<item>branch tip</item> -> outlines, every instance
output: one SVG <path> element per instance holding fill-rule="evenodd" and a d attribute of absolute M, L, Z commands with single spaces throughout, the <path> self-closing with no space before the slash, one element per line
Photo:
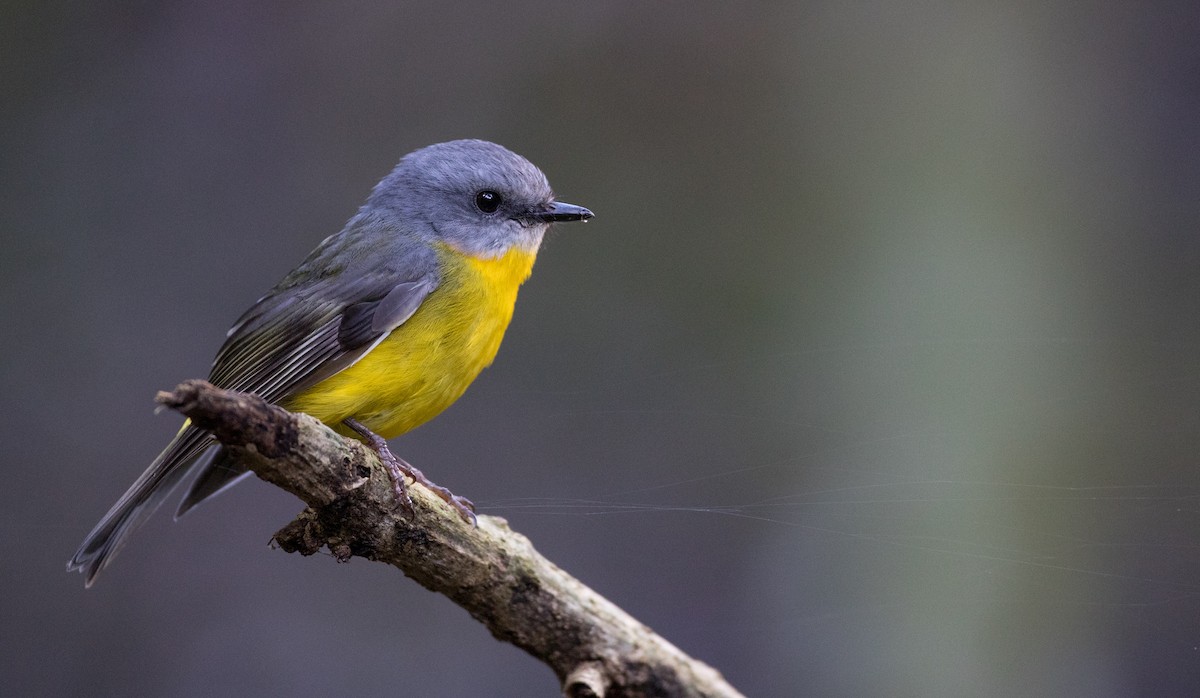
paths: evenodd
<path fill-rule="evenodd" d="M 609 682 L 599 662 L 590 661 L 582 663 L 575 667 L 566 678 L 563 691 L 565 698 L 604 698 L 607 691 Z"/>

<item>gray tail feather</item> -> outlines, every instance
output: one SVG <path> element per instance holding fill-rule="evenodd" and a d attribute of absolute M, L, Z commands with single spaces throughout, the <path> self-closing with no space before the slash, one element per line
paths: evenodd
<path fill-rule="evenodd" d="M 191 485 L 176 511 L 175 518 L 180 518 L 198 504 L 232 486 L 250 472 L 243 462 L 233 456 L 223 447 L 218 447 L 213 457 L 197 467 L 200 472 Z"/>
<path fill-rule="evenodd" d="M 118 553 L 128 536 L 150 516 L 185 475 L 191 466 L 214 442 L 209 434 L 194 427 L 187 423 L 166 448 L 113 506 L 87 536 L 67 566 L 68 571 L 79 571 L 86 575 L 85 585 L 90 588 L 97 576 Z"/>

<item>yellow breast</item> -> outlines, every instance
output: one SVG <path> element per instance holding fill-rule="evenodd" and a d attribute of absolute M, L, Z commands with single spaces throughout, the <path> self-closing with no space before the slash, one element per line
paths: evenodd
<path fill-rule="evenodd" d="M 477 375 L 493 361 L 512 316 L 519 286 L 531 273 L 536 253 L 513 249 L 495 259 L 472 258 L 444 246 L 438 250 L 442 276 L 440 286 L 428 296 L 416 313 L 357 363 L 284 402 L 289 409 L 309 414 L 343 432 L 341 421 L 352 416 L 386 439 L 398 436 L 433 418 L 460 397 Z"/>

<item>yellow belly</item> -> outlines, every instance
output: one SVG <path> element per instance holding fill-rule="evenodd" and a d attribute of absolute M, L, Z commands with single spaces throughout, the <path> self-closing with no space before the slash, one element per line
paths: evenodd
<path fill-rule="evenodd" d="M 477 259 L 446 249 L 438 249 L 443 276 L 439 287 L 427 298 L 414 315 L 354 365 L 283 402 L 287 409 L 307 413 L 346 434 L 341 421 L 353 417 L 386 439 L 398 436 L 433 418 L 460 397 L 477 375 L 493 361 L 513 312 L 519 286 L 530 274 L 536 254 L 514 249 L 495 259 Z"/>

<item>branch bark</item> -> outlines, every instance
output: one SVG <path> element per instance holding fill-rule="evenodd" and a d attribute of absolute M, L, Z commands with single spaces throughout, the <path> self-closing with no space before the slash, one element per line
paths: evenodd
<path fill-rule="evenodd" d="M 157 401 L 184 414 L 235 452 L 262 479 L 287 490 L 305 502 L 307 508 L 274 535 L 273 542 L 286 551 L 309 556 L 325 546 L 340 562 L 356 556 L 391 564 L 428 589 L 446 595 L 483 623 L 497 639 L 514 643 L 551 667 L 562 682 L 564 696 L 617 698 L 651 696 L 728 697 L 741 695 L 714 669 L 690 657 L 539 554 L 526 537 L 511 530 L 504 518 L 482 515 L 474 529 L 454 511 L 422 486 L 409 487 L 417 514 L 409 520 L 394 499 L 386 470 L 372 451 L 356 440 L 344 438 L 310 416 L 292 413 L 252 395 L 218 389 L 205 381 L 191 380 L 158 395 Z"/>

